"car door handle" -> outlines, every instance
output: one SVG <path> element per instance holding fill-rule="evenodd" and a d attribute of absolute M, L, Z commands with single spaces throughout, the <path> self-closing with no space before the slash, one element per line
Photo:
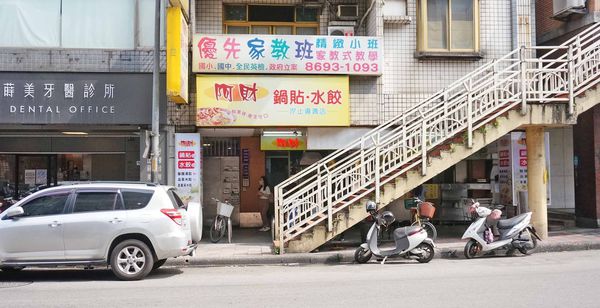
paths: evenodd
<path fill-rule="evenodd" d="M 62 225 L 62 224 L 57 221 L 54 221 L 47 226 L 54 228 L 55 228 Z"/>
<path fill-rule="evenodd" d="M 122 220 L 117 217 L 116 217 L 112 220 L 107 221 L 110 223 L 114 223 L 113 224 L 122 222 Z"/>

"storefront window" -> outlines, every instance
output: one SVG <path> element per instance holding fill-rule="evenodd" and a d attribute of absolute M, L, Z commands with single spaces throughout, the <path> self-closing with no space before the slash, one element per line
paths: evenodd
<path fill-rule="evenodd" d="M 133 49 L 137 47 L 153 47 L 154 35 L 154 20 L 155 0 L 149 0 L 39 0 L 0 0 L 0 26 L 3 30 L 0 34 L 0 47 L 40 47 L 87 48 Z M 161 41 L 164 46 L 164 26 L 161 30 Z M 164 12 L 161 12 L 161 19 L 164 20 Z"/>
<path fill-rule="evenodd" d="M 12 196 L 14 192 L 15 174 L 14 175 L 15 165 L 15 155 L 0 155 L 0 198 L 4 198 Z"/>
<path fill-rule="evenodd" d="M 125 154 L 8 154 L 0 156 L 0 198 L 12 197 L 16 199 L 22 198 L 38 190 L 57 185 L 65 185 L 77 182 L 96 180 L 103 181 L 107 180 L 120 181 L 128 179 L 126 172 Z"/>

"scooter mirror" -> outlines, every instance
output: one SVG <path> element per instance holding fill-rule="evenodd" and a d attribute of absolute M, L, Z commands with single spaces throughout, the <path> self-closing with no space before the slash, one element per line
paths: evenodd
<path fill-rule="evenodd" d="M 373 201 L 368 201 L 366 204 L 366 211 L 370 213 L 376 211 L 377 207 L 375 202 Z"/>

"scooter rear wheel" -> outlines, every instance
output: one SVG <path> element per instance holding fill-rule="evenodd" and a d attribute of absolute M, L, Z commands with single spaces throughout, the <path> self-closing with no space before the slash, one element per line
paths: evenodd
<path fill-rule="evenodd" d="M 520 247 L 518 248 L 519 252 L 520 252 L 525 255 L 531 254 L 535 249 L 537 246 L 537 239 L 528 228 L 521 234 L 526 234 L 526 235 L 532 243 L 532 248 Z"/>
<path fill-rule="evenodd" d="M 464 250 L 464 254 L 467 259 L 475 258 L 477 254 L 481 252 L 482 248 L 480 244 L 476 241 L 472 239 L 470 240 L 469 240 L 465 246 Z"/>
<path fill-rule="evenodd" d="M 354 257 L 356 262 L 362 264 L 363 264 L 367 262 L 371 259 L 372 256 L 372 252 L 368 249 L 366 249 L 362 247 L 358 247 L 355 252 Z"/>
<path fill-rule="evenodd" d="M 414 249 L 420 249 L 425 253 L 417 259 L 418 262 L 423 263 L 427 263 L 431 261 L 433 259 L 434 255 L 434 248 L 431 244 L 427 243 L 421 243 Z"/>

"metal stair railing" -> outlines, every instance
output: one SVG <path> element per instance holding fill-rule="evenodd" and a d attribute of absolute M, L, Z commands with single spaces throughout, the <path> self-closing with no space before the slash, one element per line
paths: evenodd
<path fill-rule="evenodd" d="M 560 46 L 521 47 L 500 58 L 485 64 L 418 104 L 412 109 L 375 128 L 343 149 L 338 150 L 276 186 L 275 191 L 275 214 L 276 237 L 279 241 L 280 254 L 284 252 L 284 244 L 326 220 L 328 232 L 333 230 L 333 215 L 373 192 L 375 200 L 379 204 L 381 187 L 399 176 L 416 167 L 420 167 L 424 176 L 427 170 L 427 153 L 452 137 L 463 137 L 468 147 L 473 146 L 473 131 L 518 107 L 524 115 L 527 104 L 544 103 L 568 103 L 569 116 L 573 113 L 573 98 L 597 83 L 600 79 L 600 24 L 594 24 Z M 545 53 L 539 57 L 534 56 L 538 51 Z"/>

